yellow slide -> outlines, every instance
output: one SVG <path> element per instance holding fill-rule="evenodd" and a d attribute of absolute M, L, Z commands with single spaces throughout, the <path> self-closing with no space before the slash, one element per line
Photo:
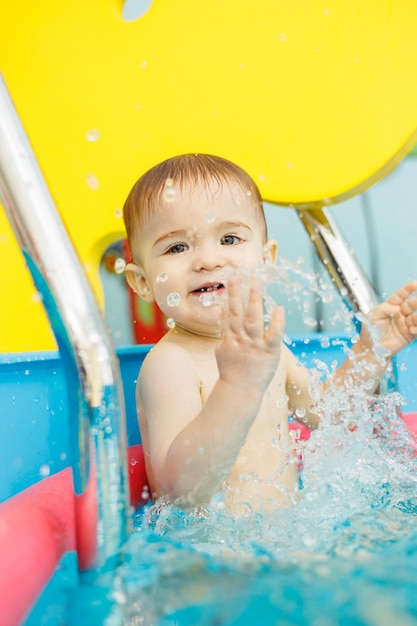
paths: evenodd
<path fill-rule="evenodd" d="M 340 201 L 362 190 L 396 165 L 417 141 L 417 3 L 413 0 L 394 3 L 389 0 L 260 0 L 253 2 L 238 0 L 153 0 L 142 17 L 129 22 L 122 18 L 123 2 L 115 0 L 26 0 L 5 3 L 1 13 L 0 69 L 62 217 L 99 298 L 101 294 L 98 272 L 100 258 L 107 245 L 124 235 L 121 206 L 136 177 L 157 161 L 182 152 L 211 152 L 230 158 L 245 167 L 258 183 L 265 201 L 309 207 Z M 4 213 L 0 210 L 0 352 L 52 349 L 56 343 Z"/>

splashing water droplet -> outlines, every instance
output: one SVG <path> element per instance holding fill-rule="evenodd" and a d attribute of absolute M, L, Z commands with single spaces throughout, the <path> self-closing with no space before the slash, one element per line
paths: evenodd
<path fill-rule="evenodd" d="M 97 141 L 99 139 L 100 135 L 100 131 L 97 129 L 92 129 L 88 131 L 87 130 L 86 136 L 88 141 L 93 142 Z"/>
<path fill-rule="evenodd" d="M 167 203 L 171 203 L 175 201 L 176 193 L 175 189 L 171 186 L 167 186 L 164 188 L 163 195 L 163 200 Z"/>
<path fill-rule="evenodd" d="M 206 292 L 202 293 L 199 297 L 199 299 L 201 303 L 204 307 L 208 307 L 212 306 L 217 303 L 217 294 L 213 291 L 209 292 Z"/>
<path fill-rule="evenodd" d="M 126 266 L 126 262 L 122 257 L 121 259 L 120 257 L 116 259 L 114 265 L 114 269 L 115 273 L 120 274 L 122 274 L 125 270 Z"/>
<path fill-rule="evenodd" d="M 207 223 L 210 224 L 214 223 L 215 219 L 215 215 L 214 214 L 209 212 L 210 213 L 207 213 L 205 218 Z"/>
<path fill-rule="evenodd" d="M 50 466 L 47 464 L 42 464 L 39 470 L 39 474 L 43 477 L 45 477 L 49 476 L 50 472 Z"/>
<path fill-rule="evenodd" d="M 168 328 L 172 329 L 175 328 L 175 322 L 172 318 L 168 318 L 166 322 Z"/>
<path fill-rule="evenodd" d="M 162 273 L 158 275 L 156 279 L 157 282 L 160 283 L 166 282 L 168 275 L 166 273 Z"/>
<path fill-rule="evenodd" d="M 115 212 L 115 217 L 118 218 L 122 218 L 123 214 L 121 209 L 116 209 Z"/>
<path fill-rule="evenodd" d="M 181 300 L 181 296 L 177 293 L 175 292 L 171 292 L 167 297 L 167 302 L 168 306 L 172 307 L 176 307 L 179 306 Z"/>
<path fill-rule="evenodd" d="M 99 182 L 97 176 L 91 173 L 86 176 L 86 182 L 89 187 L 94 190 L 98 189 L 99 187 Z"/>

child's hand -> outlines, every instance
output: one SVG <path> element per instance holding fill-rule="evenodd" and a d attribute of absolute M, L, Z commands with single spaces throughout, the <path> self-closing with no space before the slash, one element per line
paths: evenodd
<path fill-rule="evenodd" d="M 399 289 L 393 294 L 383 303 L 376 306 L 370 316 L 370 323 L 378 329 L 380 336 L 380 345 L 388 351 L 389 355 L 393 355 L 417 338 L 417 295 L 412 295 L 417 289 L 417 281 L 413 280 L 408 283 Z M 369 332 L 364 328 L 361 334 L 361 340 L 368 345 L 372 343 Z"/>
<path fill-rule="evenodd" d="M 244 292 L 238 277 L 233 277 L 227 281 L 227 302 L 224 309 L 221 321 L 222 339 L 216 351 L 220 378 L 234 386 L 242 388 L 246 392 L 257 389 L 263 393 L 271 380 L 277 368 L 281 351 L 281 342 L 285 324 L 284 309 L 276 306 L 272 313 L 269 327 L 265 330 L 263 300 L 262 291 L 256 284 L 252 283 L 249 292 L 248 304 L 245 308 Z"/>

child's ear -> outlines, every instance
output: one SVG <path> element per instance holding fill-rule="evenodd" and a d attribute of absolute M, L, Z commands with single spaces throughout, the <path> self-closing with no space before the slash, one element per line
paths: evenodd
<path fill-rule="evenodd" d="M 134 292 L 138 294 L 140 298 L 149 303 L 155 302 L 154 298 L 153 293 L 148 283 L 144 272 L 142 268 L 138 265 L 131 263 L 127 263 L 125 270 L 126 280 Z"/>
<path fill-rule="evenodd" d="M 277 242 L 274 240 L 268 240 L 266 244 L 264 245 L 263 250 L 263 259 L 265 263 L 275 264 L 277 258 L 278 246 Z"/>

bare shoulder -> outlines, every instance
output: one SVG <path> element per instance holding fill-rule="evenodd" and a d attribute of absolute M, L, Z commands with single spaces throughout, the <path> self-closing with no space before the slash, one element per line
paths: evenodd
<path fill-rule="evenodd" d="M 138 386 L 137 391 L 143 399 L 146 396 L 176 391 L 178 393 L 181 388 L 193 386 L 199 386 L 199 380 L 198 369 L 193 354 L 184 346 L 177 342 L 162 340 L 151 349 L 144 361 L 141 368 L 138 380 Z"/>

